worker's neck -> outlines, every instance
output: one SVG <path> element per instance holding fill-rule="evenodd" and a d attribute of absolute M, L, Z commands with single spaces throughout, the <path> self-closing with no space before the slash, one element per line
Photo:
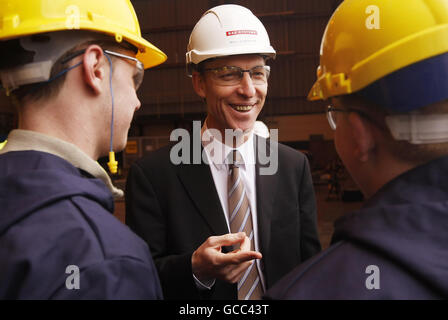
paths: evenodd
<path fill-rule="evenodd" d="M 364 168 L 359 170 L 364 172 L 355 179 L 358 183 L 366 198 L 370 198 L 379 191 L 382 187 L 402 174 L 416 167 L 417 165 L 401 161 L 386 153 L 385 155 L 377 159 L 374 163 L 366 164 Z"/>
<path fill-rule="evenodd" d="M 31 103 L 19 109 L 19 118 L 18 129 L 33 131 L 53 137 L 57 138 L 75 145 L 94 160 L 97 160 L 101 155 L 97 146 L 99 145 L 95 138 L 97 137 L 94 126 L 91 125 L 91 121 L 82 114 L 82 110 L 88 107 L 80 104 L 71 107 L 69 103 L 63 104 L 55 101 L 38 104 Z M 75 107 L 78 112 L 75 112 Z"/>

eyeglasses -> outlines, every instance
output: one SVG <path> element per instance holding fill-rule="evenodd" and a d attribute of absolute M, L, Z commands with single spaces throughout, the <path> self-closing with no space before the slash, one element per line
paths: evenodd
<path fill-rule="evenodd" d="M 143 81 L 144 73 L 144 66 L 142 62 L 137 59 L 137 58 L 126 55 L 112 51 L 103 49 L 103 52 L 106 54 L 135 62 L 135 68 L 136 70 L 133 76 L 133 80 L 135 88 L 135 90 L 138 90 Z M 84 49 L 75 52 L 64 59 L 60 62 L 63 64 L 76 57 L 85 53 L 86 49 Z"/>
<path fill-rule="evenodd" d="M 119 53 L 108 50 L 104 50 L 105 53 L 110 55 L 129 60 L 135 62 L 136 71 L 135 72 L 133 78 L 135 89 L 136 91 L 139 88 L 143 81 L 144 73 L 144 67 L 143 63 L 136 58 Z"/>
<path fill-rule="evenodd" d="M 347 110 L 335 108 L 331 106 L 328 106 L 327 109 L 327 119 L 330 126 L 332 130 L 336 130 L 337 125 L 337 121 L 336 112 L 344 112 L 349 110 Z"/>
<path fill-rule="evenodd" d="M 367 119 L 371 120 L 371 119 L 367 114 L 360 110 L 352 108 L 348 108 L 344 109 L 332 107 L 333 106 L 328 106 L 327 109 L 327 119 L 331 128 L 336 131 L 337 125 L 337 112 L 347 112 L 345 113 L 355 112 L 359 114 Z"/>
<path fill-rule="evenodd" d="M 204 71 L 211 72 L 213 76 L 212 78 L 217 85 L 225 86 L 229 86 L 236 85 L 240 84 L 245 72 L 249 73 L 252 80 L 253 84 L 258 85 L 262 85 L 266 84 L 270 74 L 270 66 L 257 66 L 249 70 L 245 70 L 239 67 L 235 66 L 224 66 L 224 67 L 204 69 Z"/>

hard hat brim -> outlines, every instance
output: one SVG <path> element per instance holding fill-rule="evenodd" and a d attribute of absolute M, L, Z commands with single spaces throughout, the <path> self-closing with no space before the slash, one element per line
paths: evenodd
<path fill-rule="evenodd" d="M 35 34 L 40 34 L 50 32 L 65 31 L 74 30 L 72 31 L 80 30 L 96 32 L 112 36 L 118 43 L 124 40 L 130 43 L 139 49 L 137 57 L 144 65 L 145 69 L 159 65 L 167 60 L 167 56 L 158 48 L 142 37 L 122 29 L 118 31 L 112 24 L 108 27 L 103 26 L 99 27 L 95 23 L 81 19 L 79 26 L 75 29 L 69 29 L 66 27 L 65 20 L 59 19 L 54 19 L 53 23 L 42 24 L 37 30 L 34 21 L 28 21 L 21 23 L 20 28 L 17 32 L 13 32 L 9 29 L 5 31 L 7 29 L 0 30 L 0 39 L 4 41 L 21 37 L 24 37 Z"/>
<path fill-rule="evenodd" d="M 127 41 L 140 49 L 136 57 L 139 60 L 144 64 L 144 68 L 147 69 L 161 64 L 167 60 L 167 55 L 158 48 L 152 44 L 148 41 L 141 37 L 136 37 L 130 34 L 126 35 L 123 35 L 125 41 Z"/>
<path fill-rule="evenodd" d="M 256 48 L 249 46 L 246 47 L 240 47 L 236 50 L 232 47 L 224 49 L 217 51 L 204 51 L 198 52 L 200 51 L 192 50 L 187 53 L 187 63 L 199 64 L 203 61 L 214 58 L 239 55 L 252 54 L 265 55 L 275 59 L 276 52 L 272 47 L 268 47 Z"/>

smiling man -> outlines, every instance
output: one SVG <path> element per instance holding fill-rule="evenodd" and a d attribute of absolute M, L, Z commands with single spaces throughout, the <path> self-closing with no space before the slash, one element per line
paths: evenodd
<path fill-rule="evenodd" d="M 186 54 L 188 70 L 195 91 L 204 101 L 207 107 L 207 117 L 200 134 L 194 135 L 190 144 L 202 143 L 204 164 L 181 163 L 175 166 L 170 158 L 170 147 L 159 150 L 134 164 L 130 171 L 127 182 L 126 221 L 150 246 L 160 276 L 165 299 L 259 299 L 265 291 L 296 264 L 316 254 L 320 249 L 316 224 L 315 198 L 307 159 L 303 154 L 287 147 L 254 135 L 253 127 L 266 99 L 270 70 L 265 61 L 276 56 L 264 26 L 250 10 L 236 5 L 223 5 L 208 10 L 197 23 L 191 35 Z M 278 161 L 276 173 L 269 175 L 262 174 L 265 163 L 260 162 L 260 150 L 266 150 L 266 154 L 276 154 L 273 161 Z"/>
<path fill-rule="evenodd" d="M 219 130 L 222 136 L 225 137 L 225 129 L 241 130 L 245 132 L 252 130 L 253 125 L 262 109 L 266 98 L 268 85 L 267 81 L 270 73 L 270 67 L 265 65 L 266 58 L 261 55 L 239 55 L 235 56 L 224 57 L 203 62 L 192 75 L 194 88 L 198 95 L 206 100 L 207 108 L 207 127 Z"/>

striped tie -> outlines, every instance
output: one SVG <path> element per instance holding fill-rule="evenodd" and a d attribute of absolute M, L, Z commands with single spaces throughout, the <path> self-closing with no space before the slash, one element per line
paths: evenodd
<path fill-rule="evenodd" d="M 230 172 L 228 180 L 228 188 L 229 214 L 230 228 L 232 233 L 243 232 L 249 237 L 251 245 L 251 250 L 254 250 L 254 233 L 252 223 L 251 211 L 248 198 L 246 192 L 243 181 L 239 173 L 239 165 L 244 163 L 240 153 L 236 149 L 232 153 L 233 159 L 229 165 Z M 263 290 L 255 260 L 253 260 L 251 265 L 246 271 L 238 283 L 238 300 L 260 300 L 263 294 Z"/>

